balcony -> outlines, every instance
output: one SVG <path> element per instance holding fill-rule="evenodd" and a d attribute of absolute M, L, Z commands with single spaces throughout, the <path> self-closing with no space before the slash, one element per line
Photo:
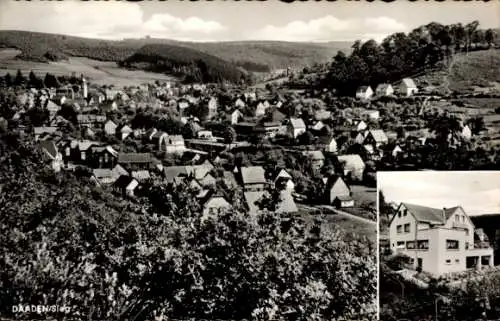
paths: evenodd
<path fill-rule="evenodd" d="M 453 228 L 462 229 L 468 229 L 469 227 L 470 226 L 465 223 L 459 222 L 453 222 L 452 225 Z"/>

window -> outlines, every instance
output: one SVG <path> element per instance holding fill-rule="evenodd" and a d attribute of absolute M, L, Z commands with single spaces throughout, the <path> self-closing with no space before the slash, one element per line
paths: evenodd
<path fill-rule="evenodd" d="M 447 250 L 458 250 L 459 248 L 459 241 L 455 240 L 446 239 L 446 246 Z"/>
<path fill-rule="evenodd" d="M 459 264 L 460 263 L 460 259 L 455 259 L 455 263 Z"/>
<path fill-rule="evenodd" d="M 446 264 L 449 264 L 447 265 L 451 264 L 451 260 L 449 259 L 447 259 L 446 262 Z"/>
<path fill-rule="evenodd" d="M 455 221 L 458 222 L 460 221 L 460 218 L 457 214 L 455 217 Z"/>
<path fill-rule="evenodd" d="M 469 248 L 469 242 L 465 242 L 465 249 L 468 250 Z"/>
<path fill-rule="evenodd" d="M 465 216 L 466 215 L 462 216 L 462 222 L 465 223 Z"/>
<path fill-rule="evenodd" d="M 402 211 L 398 212 L 398 217 L 401 218 L 402 212 L 400 212 Z"/>
<path fill-rule="evenodd" d="M 402 225 L 397 225 L 397 233 L 400 234 L 402 233 Z"/>
<path fill-rule="evenodd" d="M 409 224 L 404 224 L 404 231 L 405 233 L 409 233 L 410 231 L 410 224 L 408 223 Z"/>
<path fill-rule="evenodd" d="M 428 250 L 429 248 L 429 241 L 427 240 L 418 240 L 417 243 L 417 248 L 420 250 Z"/>
<path fill-rule="evenodd" d="M 403 214 L 401 215 L 406 216 L 407 216 L 407 210 L 406 209 L 402 209 Z"/>
<path fill-rule="evenodd" d="M 398 241 L 397 244 L 397 248 L 404 248 L 405 246 L 405 242 L 403 241 Z"/>
<path fill-rule="evenodd" d="M 415 242 L 413 241 L 407 241 L 406 244 L 406 248 L 409 249 L 415 249 Z"/>

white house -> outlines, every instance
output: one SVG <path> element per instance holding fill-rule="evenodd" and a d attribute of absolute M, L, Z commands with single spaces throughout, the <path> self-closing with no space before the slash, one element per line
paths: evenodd
<path fill-rule="evenodd" d="M 256 107 L 255 112 L 255 117 L 257 117 L 265 115 L 266 111 L 268 107 L 266 107 L 264 103 L 260 102 Z"/>
<path fill-rule="evenodd" d="M 404 78 L 399 85 L 398 88 L 399 93 L 404 96 L 411 96 L 419 91 L 413 79 L 409 78 Z"/>
<path fill-rule="evenodd" d="M 366 122 L 362 120 L 358 120 L 354 122 L 354 126 L 355 130 L 359 132 L 362 131 L 366 130 L 368 126 Z"/>
<path fill-rule="evenodd" d="M 120 128 L 120 138 L 121 140 L 125 140 L 133 131 L 131 127 L 127 125 L 124 125 L 124 126 Z"/>
<path fill-rule="evenodd" d="M 470 140 L 472 137 L 472 132 L 469 126 L 467 125 L 466 125 L 462 127 L 461 136 L 463 138 L 467 140 Z"/>
<path fill-rule="evenodd" d="M 327 138 L 324 142 L 324 150 L 325 152 L 336 153 L 337 151 L 338 145 L 336 139 L 333 137 L 329 137 L 331 138 Z"/>
<path fill-rule="evenodd" d="M 210 197 L 204 202 L 203 207 L 203 215 L 202 220 L 212 217 L 216 215 L 221 212 L 229 210 L 233 207 L 232 206 L 224 197 L 220 196 L 214 196 Z"/>
<path fill-rule="evenodd" d="M 243 114 L 238 110 L 236 110 L 232 112 L 231 117 L 231 124 L 234 125 L 238 123 L 243 117 Z"/>
<path fill-rule="evenodd" d="M 276 176 L 274 180 L 274 182 L 275 186 L 289 191 L 294 191 L 295 187 L 295 184 L 292 177 L 285 169 L 281 169 Z"/>
<path fill-rule="evenodd" d="M 391 250 L 395 253 L 401 253 L 410 257 L 410 263 L 416 268 L 437 276 L 447 273 L 464 271 L 468 269 L 480 269 L 484 266 L 493 266 L 493 250 L 490 246 L 476 245 L 474 241 L 475 228 L 470 218 L 460 206 L 440 209 L 405 203 L 401 203 L 390 222 L 389 234 Z"/>
<path fill-rule="evenodd" d="M 234 105 L 236 108 L 240 108 L 245 107 L 245 103 L 239 98 L 235 101 Z"/>
<path fill-rule="evenodd" d="M 291 118 L 288 124 L 287 129 L 288 132 L 292 137 L 296 138 L 300 135 L 306 132 L 306 126 L 304 122 L 301 118 Z"/>
<path fill-rule="evenodd" d="M 390 84 L 382 83 L 377 86 L 375 92 L 376 96 L 390 96 L 394 94 L 394 89 Z"/>
<path fill-rule="evenodd" d="M 106 121 L 106 122 L 104 126 L 104 131 L 106 134 L 107 135 L 114 135 L 116 134 L 116 130 L 118 126 L 111 120 Z"/>
<path fill-rule="evenodd" d="M 356 98 L 361 99 L 370 99 L 373 95 L 374 93 L 371 87 L 369 86 L 361 86 L 357 89 L 356 94 Z"/>
<path fill-rule="evenodd" d="M 184 139 L 181 135 L 173 135 L 169 136 L 164 140 L 165 144 L 165 151 L 168 153 L 183 153 L 186 149 Z"/>

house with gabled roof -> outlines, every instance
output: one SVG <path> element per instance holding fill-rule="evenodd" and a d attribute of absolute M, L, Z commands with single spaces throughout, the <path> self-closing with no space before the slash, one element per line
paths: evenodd
<path fill-rule="evenodd" d="M 402 79 L 398 86 L 398 91 L 401 95 L 406 96 L 411 96 L 419 91 L 413 79 L 409 78 L 405 78 L 403 79 Z"/>
<path fill-rule="evenodd" d="M 245 107 L 245 102 L 241 99 L 239 98 L 238 97 L 234 103 L 234 107 L 238 108 L 242 108 Z"/>
<path fill-rule="evenodd" d="M 306 126 L 302 118 L 290 118 L 289 122 L 287 126 L 287 132 L 294 138 L 296 138 L 300 135 L 306 132 Z"/>
<path fill-rule="evenodd" d="M 179 135 L 169 135 L 164 141 L 163 147 L 162 145 L 159 150 L 165 150 L 167 154 L 168 153 L 182 153 L 186 150 L 185 143 L 183 136 Z"/>
<path fill-rule="evenodd" d="M 162 150 L 162 146 L 166 144 L 165 143 L 166 140 L 169 136 L 166 132 L 162 131 L 156 131 L 151 137 L 151 142 L 156 145 L 159 150 Z"/>
<path fill-rule="evenodd" d="M 384 131 L 380 129 L 375 129 L 373 130 L 369 130 L 363 142 L 363 144 L 368 145 L 372 145 L 377 148 L 382 145 L 384 145 L 388 143 L 388 139 Z"/>
<path fill-rule="evenodd" d="M 394 94 L 394 89 L 392 86 L 392 85 L 385 83 L 380 83 L 376 88 L 375 92 L 376 96 L 380 97 L 385 96 L 390 96 Z"/>
<path fill-rule="evenodd" d="M 118 130 L 119 134 L 119 138 L 122 140 L 124 140 L 130 136 L 133 132 L 133 130 L 130 126 L 126 125 L 121 125 Z"/>
<path fill-rule="evenodd" d="M 243 117 L 243 114 L 237 109 L 231 113 L 231 124 L 234 125 L 238 123 Z"/>
<path fill-rule="evenodd" d="M 140 183 L 146 182 L 147 181 L 151 179 L 151 176 L 149 171 L 147 170 L 138 170 L 136 171 L 132 171 L 131 173 L 131 177 L 132 177 L 138 181 Z"/>
<path fill-rule="evenodd" d="M 149 168 L 153 162 L 153 158 L 151 154 L 149 153 L 119 153 L 117 163 L 123 166 L 135 166 L 141 168 Z"/>
<path fill-rule="evenodd" d="M 245 191 L 260 191 L 264 190 L 265 186 L 267 185 L 267 181 L 265 177 L 265 169 L 261 166 L 251 166 L 247 167 L 241 167 L 240 170 L 241 180 L 243 187 Z"/>
<path fill-rule="evenodd" d="M 295 184 L 292 176 L 284 169 L 279 169 L 276 173 L 273 178 L 275 188 L 282 190 L 294 191 L 295 187 Z"/>
<path fill-rule="evenodd" d="M 435 208 L 402 202 L 399 206 L 389 224 L 389 232 L 390 248 L 393 253 L 400 253 L 409 257 L 411 263 L 416 270 L 421 270 L 436 276 L 454 272 L 461 272 L 471 269 L 480 269 L 493 266 L 494 262 L 494 256 L 493 247 L 475 242 L 475 226 L 470 218 L 461 206 L 449 208 Z"/>
<path fill-rule="evenodd" d="M 339 162 L 343 165 L 344 172 L 344 176 L 349 177 L 353 180 L 361 181 L 363 180 L 364 172 L 366 166 L 362 158 L 357 154 L 347 154 L 345 155 L 339 155 L 338 158 Z"/>
<path fill-rule="evenodd" d="M 139 182 L 134 178 L 130 176 L 122 175 L 113 183 L 113 190 L 118 193 L 124 196 L 132 197 L 136 196 L 135 195 L 136 190 L 139 185 Z"/>
<path fill-rule="evenodd" d="M 111 168 L 115 166 L 117 161 L 118 153 L 112 146 L 102 146 L 94 145 L 89 148 L 87 163 L 88 165 L 94 168 Z"/>
<path fill-rule="evenodd" d="M 59 151 L 55 143 L 51 140 L 42 140 L 38 143 L 42 152 L 42 159 L 50 164 L 50 167 L 56 172 L 60 171 L 64 164 L 62 155 Z"/>
<path fill-rule="evenodd" d="M 359 87 L 356 92 L 356 98 L 364 100 L 369 99 L 374 95 L 372 88 L 369 86 L 364 85 Z"/>
<path fill-rule="evenodd" d="M 326 200 L 328 204 L 333 204 L 338 207 L 350 207 L 354 206 L 354 201 L 351 196 L 351 191 L 349 186 L 344 181 L 341 176 L 336 175 L 332 175 L 326 179 L 325 186 L 325 192 Z"/>
<path fill-rule="evenodd" d="M 313 169 L 317 170 L 321 169 L 324 165 L 325 157 L 322 151 L 318 150 L 314 150 L 312 151 L 305 151 L 304 150 L 303 155 L 308 157 L 310 159 Z"/>
<path fill-rule="evenodd" d="M 116 130 L 118 126 L 116 123 L 111 120 L 108 120 L 104 125 L 104 133 L 109 136 L 113 136 L 116 135 Z"/>
<path fill-rule="evenodd" d="M 215 216 L 222 212 L 232 209 L 232 205 L 222 196 L 216 195 L 210 195 L 210 197 L 208 193 L 202 201 L 203 211 L 203 215 L 202 220 Z"/>
<path fill-rule="evenodd" d="M 326 136 L 321 136 L 319 140 L 319 142 L 321 145 L 324 152 L 332 153 L 336 153 L 337 151 L 338 146 L 337 141 L 334 137 Z"/>
<path fill-rule="evenodd" d="M 255 117 L 257 117 L 264 116 L 268 107 L 267 107 L 263 104 L 265 103 L 259 102 L 256 107 L 255 112 Z"/>

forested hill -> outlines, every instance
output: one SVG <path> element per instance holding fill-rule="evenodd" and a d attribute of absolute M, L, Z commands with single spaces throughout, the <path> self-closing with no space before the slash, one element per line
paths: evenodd
<path fill-rule="evenodd" d="M 321 87 L 334 88 L 340 93 L 352 95 L 360 85 L 370 85 L 374 88 L 381 83 L 393 83 L 405 77 L 414 77 L 420 74 L 428 72 L 433 69 L 448 65 L 455 53 L 490 49 L 499 45 L 496 30 L 492 29 L 482 30 L 476 20 L 465 25 L 460 24 L 444 25 L 433 22 L 415 29 L 408 33 L 396 33 L 387 37 L 380 43 L 370 40 L 365 42 L 355 41 L 350 55 L 340 52 L 335 56 L 327 76 L 323 80 Z"/>
<path fill-rule="evenodd" d="M 166 44 L 150 44 L 144 46 L 135 53 L 126 59 L 120 62 L 121 66 L 129 68 L 133 67 L 156 72 L 161 72 L 170 73 L 176 75 L 184 76 L 186 81 L 191 82 L 221 82 L 226 80 L 233 82 L 247 81 L 249 77 L 248 73 L 234 65 L 233 64 L 219 58 L 194 49 Z"/>
<path fill-rule="evenodd" d="M 106 61 L 119 61 L 128 57 L 141 47 L 141 45 L 117 41 L 101 40 L 76 37 L 63 35 L 21 31 L 0 31 L 0 47 L 9 48 L 15 48 L 21 50 L 20 58 L 25 60 L 38 61 L 44 62 L 61 60 L 69 56 L 75 56 L 86 57 L 97 60 Z"/>
<path fill-rule="evenodd" d="M 121 61 L 129 57 L 145 45 L 154 44 L 172 45 L 197 50 L 219 58 L 250 71 L 265 72 L 275 69 L 282 69 L 290 66 L 299 67 L 329 61 L 338 50 L 349 52 L 352 43 L 344 42 L 312 43 L 294 42 L 264 41 L 206 42 L 186 42 L 167 39 L 154 39 L 148 38 L 117 41 L 93 39 L 54 34 L 23 31 L 0 31 L 0 48 L 15 48 L 22 51 L 20 58 L 26 60 L 47 62 L 60 60 L 70 56 L 86 57 L 103 61 Z"/>

